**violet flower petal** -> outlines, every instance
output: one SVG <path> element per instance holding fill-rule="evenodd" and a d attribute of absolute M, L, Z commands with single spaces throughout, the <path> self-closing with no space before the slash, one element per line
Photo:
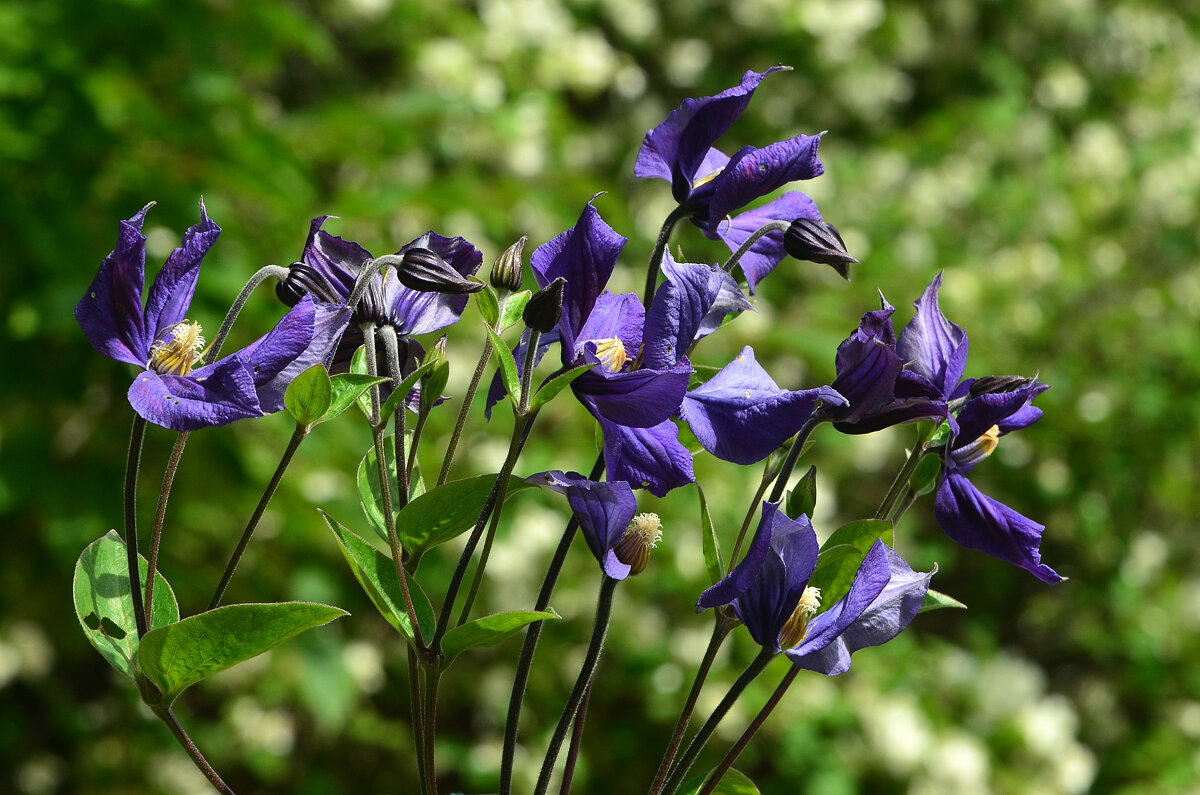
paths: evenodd
<path fill-rule="evenodd" d="M 214 364 L 193 371 L 187 376 L 161 375 L 151 370 L 143 371 L 136 376 L 128 392 L 128 398 L 135 411 L 149 422 L 177 431 L 192 431 L 209 426 L 224 425 L 239 419 L 262 416 L 251 373 L 235 353 Z"/>
<path fill-rule="evenodd" d="M 149 351 L 154 340 L 153 331 L 146 332 L 141 298 L 145 274 L 145 238 L 141 233 L 145 215 L 153 203 L 149 203 L 130 219 L 120 222 L 117 245 L 101 264 L 99 271 L 75 310 L 75 317 L 88 340 L 97 351 L 111 359 L 145 367 L 149 359 Z"/>
<path fill-rule="evenodd" d="M 610 478 L 626 481 L 636 487 L 644 488 L 658 497 L 663 497 L 672 489 L 694 482 L 692 455 L 678 440 L 678 428 L 669 419 L 649 428 L 633 428 L 611 422 L 602 417 L 597 417 L 602 430 L 606 469 Z"/>
<path fill-rule="evenodd" d="M 792 222 L 801 218 L 820 220 L 821 216 L 813 200 L 804 193 L 797 191 L 789 191 L 762 206 L 743 212 L 730 219 L 720 217 L 713 219 L 705 231 L 709 237 L 718 238 L 725 242 L 731 252 L 736 252 L 754 232 L 771 221 L 783 221 Z M 738 263 L 746 278 L 751 294 L 755 291 L 756 285 L 772 271 L 787 255 L 784 245 L 784 231 L 773 231 L 757 241 L 741 258 Z"/>
<path fill-rule="evenodd" d="M 565 495 L 589 547 L 606 574 L 614 579 L 625 579 L 631 567 L 618 561 L 611 550 L 623 537 L 637 510 L 637 505 L 629 483 L 622 481 L 591 481 L 577 472 L 549 471 L 526 478 L 528 482 L 551 489 Z"/>
<path fill-rule="evenodd" d="M 963 329 L 945 318 L 938 305 L 938 292 L 943 277 L 940 272 L 926 288 L 921 297 L 913 303 L 918 312 L 901 333 L 897 341 L 897 352 L 903 360 L 911 363 L 910 368 L 927 379 L 940 389 L 944 397 L 949 397 L 962 378 L 968 354 L 969 342 Z"/>
<path fill-rule="evenodd" d="M 145 329 L 152 339 L 161 339 L 168 330 L 185 319 L 191 302 L 199 275 L 202 259 L 216 240 L 221 230 L 207 215 L 205 205 L 200 201 L 201 221 L 187 229 L 179 248 L 174 249 L 157 275 L 147 295 L 145 311 Z"/>

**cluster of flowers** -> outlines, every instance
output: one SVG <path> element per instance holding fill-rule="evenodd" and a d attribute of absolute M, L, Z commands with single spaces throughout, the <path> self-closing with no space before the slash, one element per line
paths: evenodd
<path fill-rule="evenodd" d="M 996 448 L 1000 436 L 1035 423 L 1042 414 L 1031 401 L 1048 387 L 1034 378 L 1003 376 L 964 379 L 969 344 L 964 330 L 944 317 L 938 305 L 939 273 L 915 302 L 916 314 L 897 336 L 890 303 L 868 313 L 837 350 L 834 383 L 800 391 L 779 387 L 747 347 L 705 380 L 690 360 L 698 343 L 752 304 L 731 272 L 740 266 L 750 293 L 788 255 L 845 270 L 854 260 L 808 196 L 793 190 L 751 210 L 743 207 L 791 182 L 820 176 L 819 137 L 805 135 L 727 156 L 713 146 L 745 109 L 759 84 L 774 69 L 746 73 L 739 84 L 717 95 L 686 101 L 645 136 L 634 173 L 668 180 L 678 207 L 667 222 L 651 260 L 645 297 L 605 289 L 626 242 L 588 201 L 575 225 L 533 251 L 530 265 L 539 290 L 524 309 L 526 328 L 511 356 L 531 369 L 556 345 L 563 372 L 580 369 L 570 388 L 603 432 L 603 481 L 568 471 L 545 472 L 528 480 L 563 494 L 606 577 L 616 582 L 642 570 L 659 533 L 656 519 L 637 514 L 636 488 L 661 496 L 694 480 L 691 451 L 679 440 L 683 423 L 707 453 L 734 464 L 753 465 L 824 421 L 843 433 L 860 434 L 923 420 L 939 431 L 923 440 L 919 454 L 938 454 L 934 509 L 938 523 L 954 541 L 1025 569 L 1049 584 L 1062 579 L 1039 559 L 1043 526 L 977 490 L 967 475 Z M 271 332 L 236 352 L 211 362 L 200 327 L 186 319 L 202 260 L 220 232 L 201 207 L 201 218 L 163 265 L 142 306 L 146 242 L 140 231 L 149 205 L 121 225 L 118 242 L 75 311 L 91 345 L 107 357 L 141 367 L 128 392 L 131 405 L 145 421 L 184 432 L 282 410 L 287 384 L 316 363 L 344 372 L 364 342 L 379 371 L 393 375 L 380 398 L 429 357 L 417 337 L 452 325 L 484 283 L 475 277 L 483 256 L 469 241 L 428 232 L 389 256 L 374 258 L 364 247 L 324 231 L 325 217 L 313 219 L 300 261 L 276 272 L 278 297 L 290 308 Z M 818 561 L 819 542 L 807 515 L 789 516 L 778 496 L 755 507 L 762 517 L 743 558 L 696 600 L 697 611 L 728 606 L 767 655 L 785 654 L 797 668 L 833 675 L 847 670 L 853 651 L 888 641 L 908 625 L 925 599 L 932 573 L 915 572 L 890 546 L 878 539 L 863 558 L 847 592 L 829 606 L 809 584 Z M 675 261 L 665 247 L 674 224 L 685 219 L 734 253 L 723 266 Z M 488 288 L 504 296 L 521 289 L 519 243 L 499 258 Z M 511 387 L 498 370 L 487 395 L 488 415 Z M 414 409 L 422 403 L 416 388 L 403 401 Z M 371 344 L 381 334 L 384 351 Z"/>

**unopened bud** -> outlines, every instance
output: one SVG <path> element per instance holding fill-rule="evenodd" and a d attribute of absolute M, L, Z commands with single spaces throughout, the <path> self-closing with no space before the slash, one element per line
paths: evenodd
<path fill-rule="evenodd" d="M 524 235 L 498 256 L 491 269 L 489 276 L 491 286 L 497 290 L 511 292 L 516 292 L 522 288 L 523 249 L 527 239 Z"/>
<path fill-rule="evenodd" d="M 395 265 L 398 279 L 404 286 L 417 291 L 456 295 L 474 293 L 484 288 L 482 283 L 469 280 L 453 268 L 441 257 L 431 250 L 423 247 L 412 247 L 403 252 L 399 263 L 389 262 Z"/>
<path fill-rule="evenodd" d="M 425 354 L 422 364 L 426 363 L 433 362 L 435 367 L 446 362 L 446 344 L 447 338 L 444 334 Z"/>
<path fill-rule="evenodd" d="M 972 397 L 988 394 L 1013 392 L 1027 387 L 1036 382 L 1036 378 L 1030 378 L 1014 375 L 1001 375 L 999 376 L 989 376 L 977 379 L 972 384 L 969 392 Z"/>
<path fill-rule="evenodd" d="M 647 565 L 651 550 L 656 546 L 662 535 L 660 517 L 653 513 L 642 513 L 634 517 L 622 538 L 612 550 L 620 562 L 630 566 L 630 576 L 641 573 Z"/>
<path fill-rule="evenodd" d="M 290 264 L 288 276 L 276 284 L 275 291 L 279 301 L 290 307 L 294 307 L 307 294 L 313 295 L 317 300 L 328 303 L 344 302 L 345 298 L 338 295 L 325 277 L 312 267 L 300 262 Z"/>
<path fill-rule="evenodd" d="M 857 259 L 848 254 L 846 247 L 837 229 L 831 224 L 822 221 L 803 218 L 794 221 L 784 234 L 784 247 L 788 254 L 796 259 L 830 265 L 845 279 L 849 280 L 849 265 L 858 263 Z"/>
<path fill-rule="evenodd" d="M 565 278 L 559 277 L 531 297 L 523 310 L 522 318 L 526 326 L 541 333 L 547 333 L 554 329 L 561 317 L 564 289 L 566 282 Z"/>

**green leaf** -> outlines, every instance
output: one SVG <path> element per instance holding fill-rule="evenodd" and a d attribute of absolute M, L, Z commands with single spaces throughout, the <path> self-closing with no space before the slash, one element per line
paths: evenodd
<path fill-rule="evenodd" d="M 75 610 L 86 637 L 107 661 L 123 674 L 133 677 L 138 644 L 133 604 L 130 595 L 126 544 L 116 531 L 109 531 L 106 535 L 86 547 L 78 559 L 74 573 L 73 590 Z M 179 610 L 173 591 L 160 573 L 156 571 L 153 612 L 149 619 L 151 629 L 179 621 Z M 139 568 L 143 596 L 148 568 L 147 561 L 139 555 Z"/>
<path fill-rule="evenodd" d="M 693 365 L 692 372 L 689 378 L 688 391 L 691 391 L 704 384 L 718 373 L 721 368 L 712 366 L 697 365 Z"/>
<path fill-rule="evenodd" d="M 877 540 L 881 539 L 891 547 L 893 540 L 893 526 L 891 522 L 884 520 L 869 519 L 854 521 L 846 524 L 834 531 L 822 547 L 822 549 L 843 544 L 849 544 L 857 549 L 865 555 L 871 548 Z"/>
<path fill-rule="evenodd" d="M 545 383 L 536 393 L 530 403 L 530 410 L 537 410 L 550 401 L 575 380 L 594 366 L 593 364 L 586 364 L 571 369 L 556 376 Z"/>
<path fill-rule="evenodd" d="M 509 397 L 515 406 L 520 404 L 520 380 L 517 364 L 510 348 L 497 333 L 488 326 L 487 331 L 497 355 L 501 375 Z"/>
<path fill-rule="evenodd" d="M 368 375 L 351 373 L 334 375 L 331 379 L 332 397 L 330 406 L 320 418 L 321 422 L 331 420 L 344 412 L 361 396 L 372 386 L 376 384 L 386 383 L 389 379 L 384 377 L 373 377 Z"/>
<path fill-rule="evenodd" d="M 397 532 L 404 547 L 418 557 L 431 547 L 450 540 L 474 527 L 486 503 L 498 475 L 487 474 L 461 480 L 450 481 L 414 499 L 397 515 Z M 505 498 L 531 485 L 518 478 L 510 478 Z"/>
<path fill-rule="evenodd" d="M 420 365 L 409 375 L 404 377 L 381 407 L 380 417 L 382 422 L 386 422 L 412 389 L 414 384 L 434 366 L 435 362 L 431 361 Z"/>
<path fill-rule="evenodd" d="M 432 367 L 422 381 L 421 388 L 421 411 L 427 413 L 440 397 L 448 382 L 450 369 L 449 363 L 444 361 L 430 361 Z"/>
<path fill-rule="evenodd" d="M 923 496 L 932 492 L 937 486 L 941 474 L 942 462 L 940 457 L 936 455 L 925 455 L 918 464 L 909 481 L 909 487 L 915 496 Z"/>
<path fill-rule="evenodd" d="M 508 329 L 521 320 L 524 309 L 532 295 L 531 291 L 523 290 L 509 296 L 504 303 L 500 316 L 499 329 L 502 331 Z"/>
<path fill-rule="evenodd" d="M 444 657 L 443 667 L 448 666 L 458 654 L 466 650 L 493 646 L 503 641 L 531 623 L 542 620 L 561 618 L 554 610 L 546 611 L 515 611 L 486 616 L 466 623 L 446 633 L 442 645 Z"/>
<path fill-rule="evenodd" d="M 320 420 L 330 408 L 333 396 L 329 375 L 323 364 L 317 364 L 300 373 L 289 385 L 285 393 L 284 402 L 286 409 L 299 425 L 305 426 L 310 425 Z"/>
<path fill-rule="evenodd" d="M 350 373 L 357 375 L 369 375 L 366 360 L 366 350 L 365 345 L 361 345 L 356 350 L 352 357 L 350 368 Z M 358 398 L 358 404 L 360 409 L 368 419 L 371 417 L 371 402 L 369 394 L 363 393 Z"/>
<path fill-rule="evenodd" d="M 149 632 L 142 640 L 138 653 L 141 669 L 163 692 L 164 703 L 169 703 L 185 688 L 213 674 L 261 654 L 293 636 L 348 614 L 340 608 L 314 603 L 288 602 L 264 604 L 236 604 L 217 608 Z"/>
<path fill-rule="evenodd" d="M 475 294 L 475 298 L 476 304 L 486 324 L 490 327 L 495 327 L 500 316 L 499 312 L 498 297 L 494 288 L 487 284 L 484 289 Z"/>
<path fill-rule="evenodd" d="M 394 563 L 390 557 L 378 550 L 323 511 L 319 511 L 334 534 L 345 558 L 356 578 L 382 616 L 412 644 L 414 635 Z M 430 638 L 435 628 L 436 618 L 429 600 L 415 578 L 405 573 L 418 622 L 425 640 Z"/>
<path fill-rule="evenodd" d="M 736 769 L 730 769 L 712 791 L 714 795 L 760 795 L 760 791 L 749 778 Z M 681 785 L 678 791 L 681 795 L 694 795 L 698 793 L 710 774 L 687 780 Z"/>
<path fill-rule="evenodd" d="M 789 493 L 786 502 L 786 513 L 791 519 L 796 519 L 802 514 L 809 517 L 813 515 L 817 496 L 816 487 L 816 467 L 812 466 Z"/>
<path fill-rule="evenodd" d="M 711 582 L 715 583 L 724 578 L 725 572 L 719 541 L 711 517 L 705 496 L 700 484 L 696 481 L 696 486 L 699 497 L 701 520 L 702 546 L 705 566 Z"/>
<path fill-rule="evenodd" d="M 943 593 L 930 589 L 927 592 L 918 613 L 922 613 L 945 608 L 968 609 L 965 604 Z"/>
<path fill-rule="evenodd" d="M 808 585 L 821 590 L 821 613 L 833 605 L 847 593 L 855 575 L 860 567 L 865 554 L 849 543 L 822 548 L 817 563 Z"/>

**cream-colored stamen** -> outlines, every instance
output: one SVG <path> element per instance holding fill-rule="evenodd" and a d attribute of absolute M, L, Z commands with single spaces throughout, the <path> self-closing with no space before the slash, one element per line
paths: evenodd
<path fill-rule="evenodd" d="M 162 375 L 173 375 L 186 376 L 199 360 L 205 347 L 205 341 L 200 324 L 183 320 L 167 331 L 171 336 L 170 341 L 157 341 L 152 345 L 147 367 Z"/>
<path fill-rule="evenodd" d="M 816 614 L 820 607 L 820 589 L 811 586 L 805 588 L 793 612 L 784 625 L 779 636 L 780 647 L 784 649 L 790 649 L 798 646 L 807 634 L 809 621 Z"/>
<path fill-rule="evenodd" d="M 954 451 L 954 459 L 960 466 L 973 466 L 992 454 L 997 447 L 1000 433 L 999 425 L 994 425 L 972 442 Z"/>
<path fill-rule="evenodd" d="M 630 566 L 630 575 L 636 575 L 644 570 L 648 562 L 651 550 L 655 548 L 662 535 L 661 521 L 658 515 L 653 513 L 642 513 L 634 517 L 621 540 L 613 549 L 618 560 Z"/>
<path fill-rule="evenodd" d="M 723 170 L 723 168 L 715 171 L 694 181 L 692 185 L 693 189 L 697 188 L 711 181 L 719 175 Z"/>
<path fill-rule="evenodd" d="M 604 369 L 611 373 L 618 373 L 629 359 L 622 341 L 618 337 L 595 341 L 596 355 Z"/>

